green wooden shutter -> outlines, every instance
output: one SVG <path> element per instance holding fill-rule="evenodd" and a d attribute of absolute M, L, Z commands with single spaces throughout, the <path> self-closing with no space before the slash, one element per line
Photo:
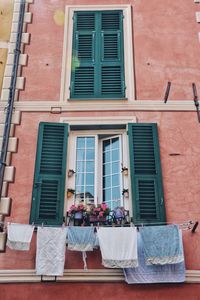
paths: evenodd
<path fill-rule="evenodd" d="M 65 187 L 66 161 L 67 148 L 68 130 L 68 124 L 52 123 L 45 123 L 41 122 L 39 126 L 37 149 L 35 167 L 35 171 L 33 187 L 32 202 L 30 221 L 36 224 L 57 225 L 62 224 L 63 220 L 64 195 Z"/>
<path fill-rule="evenodd" d="M 125 97 L 124 67 L 123 41 L 123 16 L 122 11 L 106 11 L 101 13 L 101 68 L 100 72 L 101 76 L 100 81 L 101 79 L 101 95 L 105 98 L 121 98 Z"/>
<path fill-rule="evenodd" d="M 73 39 L 72 65 L 71 82 L 71 98 L 95 98 L 95 42 L 96 36 L 95 28 L 96 16 L 94 12 L 74 12 Z"/>
<path fill-rule="evenodd" d="M 129 141 L 130 159 L 131 179 L 133 210 L 133 221 L 136 223 L 158 223 L 165 222 L 165 211 L 163 194 L 162 179 L 159 148 L 157 124 L 137 124 L 129 123 L 128 128 Z"/>
<path fill-rule="evenodd" d="M 70 97 L 76 99 L 117 99 L 125 98 L 124 67 L 123 40 L 123 16 L 122 11 L 81 11 L 74 13 L 72 57 L 71 87 L 71 93 Z"/>

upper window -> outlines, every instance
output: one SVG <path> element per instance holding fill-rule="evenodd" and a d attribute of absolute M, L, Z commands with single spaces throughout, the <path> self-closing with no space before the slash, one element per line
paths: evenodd
<path fill-rule="evenodd" d="M 78 101 L 90 100 L 86 105 L 95 105 L 94 101 L 101 100 L 113 105 L 117 104 L 111 100 L 134 101 L 135 97 L 134 92 L 134 73 L 132 32 L 131 11 L 131 5 L 121 4 L 119 5 L 72 5 L 66 6 L 66 12 L 64 36 L 63 58 L 61 82 L 61 88 L 60 101 L 67 101 L 67 105 L 79 105 Z"/>
<path fill-rule="evenodd" d="M 123 11 L 84 11 L 74 13 L 73 22 L 73 36 L 72 57 L 70 95 L 71 98 L 89 99 L 93 98 L 98 99 L 98 98 L 113 99 L 118 98 L 120 99 L 125 97 L 124 61 L 123 54 Z"/>

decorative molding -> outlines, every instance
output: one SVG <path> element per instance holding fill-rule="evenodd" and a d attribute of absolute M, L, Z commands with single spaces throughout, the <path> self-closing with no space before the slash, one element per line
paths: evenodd
<path fill-rule="evenodd" d="M 125 282 L 123 271 L 119 269 L 114 270 L 102 269 L 95 269 L 86 271 L 81 269 L 77 269 L 65 270 L 63 276 L 42 276 L 36 275 L 36 270 L 25 270 L 0 270 L 0 283 L 38 283 L 42 281 L 53 282 L 99 282 L 103 283 L 110 282 Z M 186 283 L 200 283 L 200 270 L 186 270 Z"/>
<path fill-rule="evenodd" d="M 136 123 L 137 121 L 136 117 L 134 116 L 128 116 L 124 115 L 126 116 L 121 116 L 103 117 L 96 117 L 98 116 L 91 117 L 85 116 L 87 117 L 60 117 L 60 122 L 63 123 L 67 123 L 70 125 L 78 125 L 76 124 L 83 125 L 88 125 L 93 124 L 97 125 L 110 124 L 126 124 L 130 122 L 132 123 Z"/>
<path fill-rule="evenodd" d="M 196 111 L 193 100 L 189 101 L 183 100 L 169 100 L 166 104 L 162 101 L 158 100 L 140 100 L 134 101 L 134 104 L 127 103 L 126 101 L 106 101 L 103 106 L 102 102 L 97 101 L 92 103 L 88 101 L 76 101 L 68 103 L 62 103 L 58 101 L 32 101 L 26 100 L 28 101 L 16 101 L 14 105 L 16 111 L 33 112 L 49 112 L 54 113 L 54 109 L 58 113 L 66 112 L 71 111 L 106 111 L 169 111 L 173 112 L 177 111 L 181 112 L 182 111 Z M 2 103 L 0 109 L 0 113 L 5 109 L 6 103 Z"/>
<path fill-rule="evenodd" d="M 2 195 L 0 196 L 4 197 L 7 197 L 8 186 L 8 182 L 4 181 L 3 184 L 2 191 Z"/>
<path fill-rule="evenodd" d="M 19 111 L 14 111 L 12 117 L 12 124 L 18 125 L 20 124 L 21 116 L 21 112 Z M 5 123 L 6 113 L 5 109 L 6 105 L 6 103 L 3 110 L 0 110 L 0 120 L 1 124 L 4 124 Z"/>
<path fill-rule="evenodd" d="M 8 147 L 8 152 L 16 152 L 17 150 L 17 144 L 18 138 L 16 137 L 11 137 L 9 138 Z M 0 148 L 1 150 L 3 139 L 3 137 L 0 137 Z"/>
<path fill-rule="evenodd" d="M 7 166 L 5 167 L 4 180 L 6 182 L 12 182 L 14 181 L 15 167 L 13 166 Z"/>
<path fill-rule="evenodd" d="M 0 215 L 9 216 L 10 214 L 11 209 L 11 205 L 12 199 L 8 197 L 2 197 L 0 203 Z"/>

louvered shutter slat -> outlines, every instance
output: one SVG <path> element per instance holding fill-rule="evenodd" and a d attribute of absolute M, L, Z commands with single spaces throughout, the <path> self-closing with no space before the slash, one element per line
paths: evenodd
<path fill-rule="evenodd" d="M 64 191 L 65 187 L 66 159 L 68 128 L 68 124 L 52 123 L 40 123 L 38 135 L 38 141 L 36 158 L 33 191 L 30 221 L 39 224 L 43 223 L 49 225 L 55 225 L 62 224 L 63 220 Z"/>
<path fill-rule="evenodd" d="M 117 98 L 120 99 L 125 97 L 124 70 L 123 45 L 123 34 L 122 11 L 116 11 L 98 11 L 92 12 L 82 11 L 74 13 L 73 43 L 72 60 L 72 67 L 70 93 L 70 97 L 76 99 L 113 99 Z"/>
<path fill-rule="evenodd" d="M 162 179 L 160 161 L 158 139 L 157 128 L 157 124 L 131 124 L 130 122 L 128 131 L 129 137 L 130 161 L 133 207 L 134 223 L 157 223 L 165 221 L 165 210 L 163 202 L 163 196 Z"/>
<path fill-rule="evenodd" d="M 108 98 L 122 98 L 125 96 L 124 87 L 124 69 L 123 46 L 123 30 L 122 15 L 122 11 L 110 11 L 108 12 L 102 12 L 101 25 L 101 35 L 102 37 L 101 42 L 102 46 L 101 63 L 101 93 L 103 97 Z"/>

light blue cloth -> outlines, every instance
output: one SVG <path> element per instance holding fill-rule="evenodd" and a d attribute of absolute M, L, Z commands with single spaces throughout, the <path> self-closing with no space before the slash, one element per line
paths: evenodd
<path fill-rule="evenodd" d="M 173 283 L 184 282 L 185 280 L 185 266 L 184 261 L 180 263 L 175 264 L 159 265 L 146 265 L 145 263 L 143 243 L 141 237 L 140 233 L 138 233 L 138 241 L 137 239 L 138 247 L 138 259 L 139 263 L 138 267 L 134 268 L 130 268 L 124 269 L 125 280 L 128 284 L 149 283 Z"/>
<path fill-rule="evenodd" d="M 182 262 L 184 259 L 183 254 L 182 241 L 180 238 L 180 234 L 178 225 L 165 225 L 163 226 L 147 226 L 140 228 L 141 237 L 144 245 L 144 252 L 145 260 L 146 264 L 161 264 L 159 265 L 168 264 L 172 264 Z"/>
<path fill-rule="evenodd" d="M 90 226 L 91 227 L 71 226 L 69 227 L 68 228 L 68 248 L 69 250 L 80 251 L 92 251 L 95 246 L 96 239 L 96 235 L 94 232 L 94 227 Z"/>

